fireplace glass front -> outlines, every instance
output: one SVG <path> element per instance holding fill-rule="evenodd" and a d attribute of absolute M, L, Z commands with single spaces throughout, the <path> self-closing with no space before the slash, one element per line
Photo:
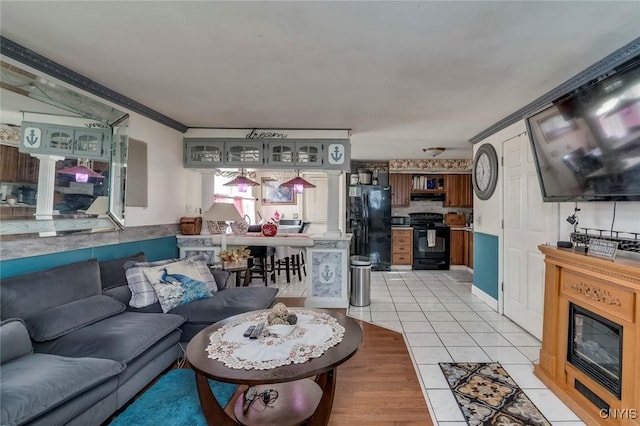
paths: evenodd
<path fill-rule="evenodd" d="M 593 379 L 620 399 L 621 394 L 622 340 L 623 330 L 622 326 L 572 303 L 570 307 L 569 330 L 568 361 Z"/>

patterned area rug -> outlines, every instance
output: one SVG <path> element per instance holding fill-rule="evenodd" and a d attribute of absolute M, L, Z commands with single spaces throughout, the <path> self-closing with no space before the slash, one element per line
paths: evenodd
<path fill-rule="evenodd" d="M 499 363 L 439 363 L 441 368 L 464 416 L 466 421 L 470 425 L 502 425 L 507 426 L 546 425 L 550 426 L 549 422 L 518 386 Z"/>

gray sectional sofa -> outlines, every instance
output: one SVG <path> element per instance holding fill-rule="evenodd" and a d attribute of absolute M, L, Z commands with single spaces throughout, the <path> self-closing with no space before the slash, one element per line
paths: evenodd
<path fill-rule="evenodd" d="M 123 264 L 128 261 L 144 260 L 143 253 L 135 256 L 103 262 L 93 259 L 1 280 L 0 315 L 2 322 L 0 326 L 0 397 L 1 425 L 100 425 L 161 373 L 172 366 L 183 354 L 183 346 L 197 332 L 214 322 L 234 314 L 268 307 L 274 304 L 277 289 L 262 287 L 226 288 L 228 273 L 220 271 L 215 277 L 219 290 L 213 297 L 187 303 L 168 313 L 161 313 L 159 306 L 136 309 L 128 307 L 127 287 Z"/>

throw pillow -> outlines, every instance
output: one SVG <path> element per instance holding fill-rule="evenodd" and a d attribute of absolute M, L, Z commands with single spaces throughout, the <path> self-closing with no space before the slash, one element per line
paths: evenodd
<path fill-rule="evenodd" d="M 131 297 L 129 304 L 131 307 L 142 308 L 158 302 L 158 300 L 154 290 L 144 273 L 144 268 L 149 267 L 165 265 L 176 261 L 176 259 L 166 259 L 161 261 L 151 262 L 128 262 L 124 264 L 126 278 L 128 286 L 131 292 Z"/>
<path fill-rule="evenodd" d="M 151 283 L 144 273 L 145 268 L 165 265 L 174 262 L 188 259 L 192 260 L 200 275 L 199 280 L 203 282 L 212 293 L 218 290 L 216 282 L 206 262 L 206 255 L 201 254 L 183 259 L 169 259 L 153 262 L 130 262 L 123 264 L 126 272 L 127 283 L 131 292 L 131 298 L 129 305 L 135 308 L 142 308 L 158 302 L 158 299 Z"/>
<path fill-rule="evenodd" d="M 37 342 L 43 342 L 55 339 L 76 330 L 117 314 L 125 310 L 125 305 L 118 301 L 106 295 L 97 295 L 73 301 L 27 317 L 25 319 L 26 326 L 32 339 Z"/>
<path fill-rule="evenodd" d="M 190 259 L 171 263 L 164 265 L 144 268 L 143 272 L 151 284 L 156 294 L 162 308 L 163 312 L 167 313 L 177 306 L 188 303 L 192 301 L 211 297 L 212 293 L 203 282 L 199 280 L 200 274 L 195 266 L 194 261 Z"/>

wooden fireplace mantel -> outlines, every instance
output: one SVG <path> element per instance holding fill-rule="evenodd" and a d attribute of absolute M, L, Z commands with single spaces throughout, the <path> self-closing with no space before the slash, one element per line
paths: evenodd
<path fill-rule="evenodd" d="M 616 425 L 640 425 L 640 358 L 637 353 L 640 348 L 640 262 L 628 259 L 608 260 L 542 244 L 538 249 L 546 256 L 543 333 L 539 364 L 534 366 L 534 373 L 587 424 Z M 621 397 L 617 397 L 586 374 L 567 361 L 567 354 L 569 342 L 569 308 L 572 303 L 622 326 L 622 352 Z M 606 414 L 593 402 L 576 389 L 576 379 L 611 408 Z"/>

